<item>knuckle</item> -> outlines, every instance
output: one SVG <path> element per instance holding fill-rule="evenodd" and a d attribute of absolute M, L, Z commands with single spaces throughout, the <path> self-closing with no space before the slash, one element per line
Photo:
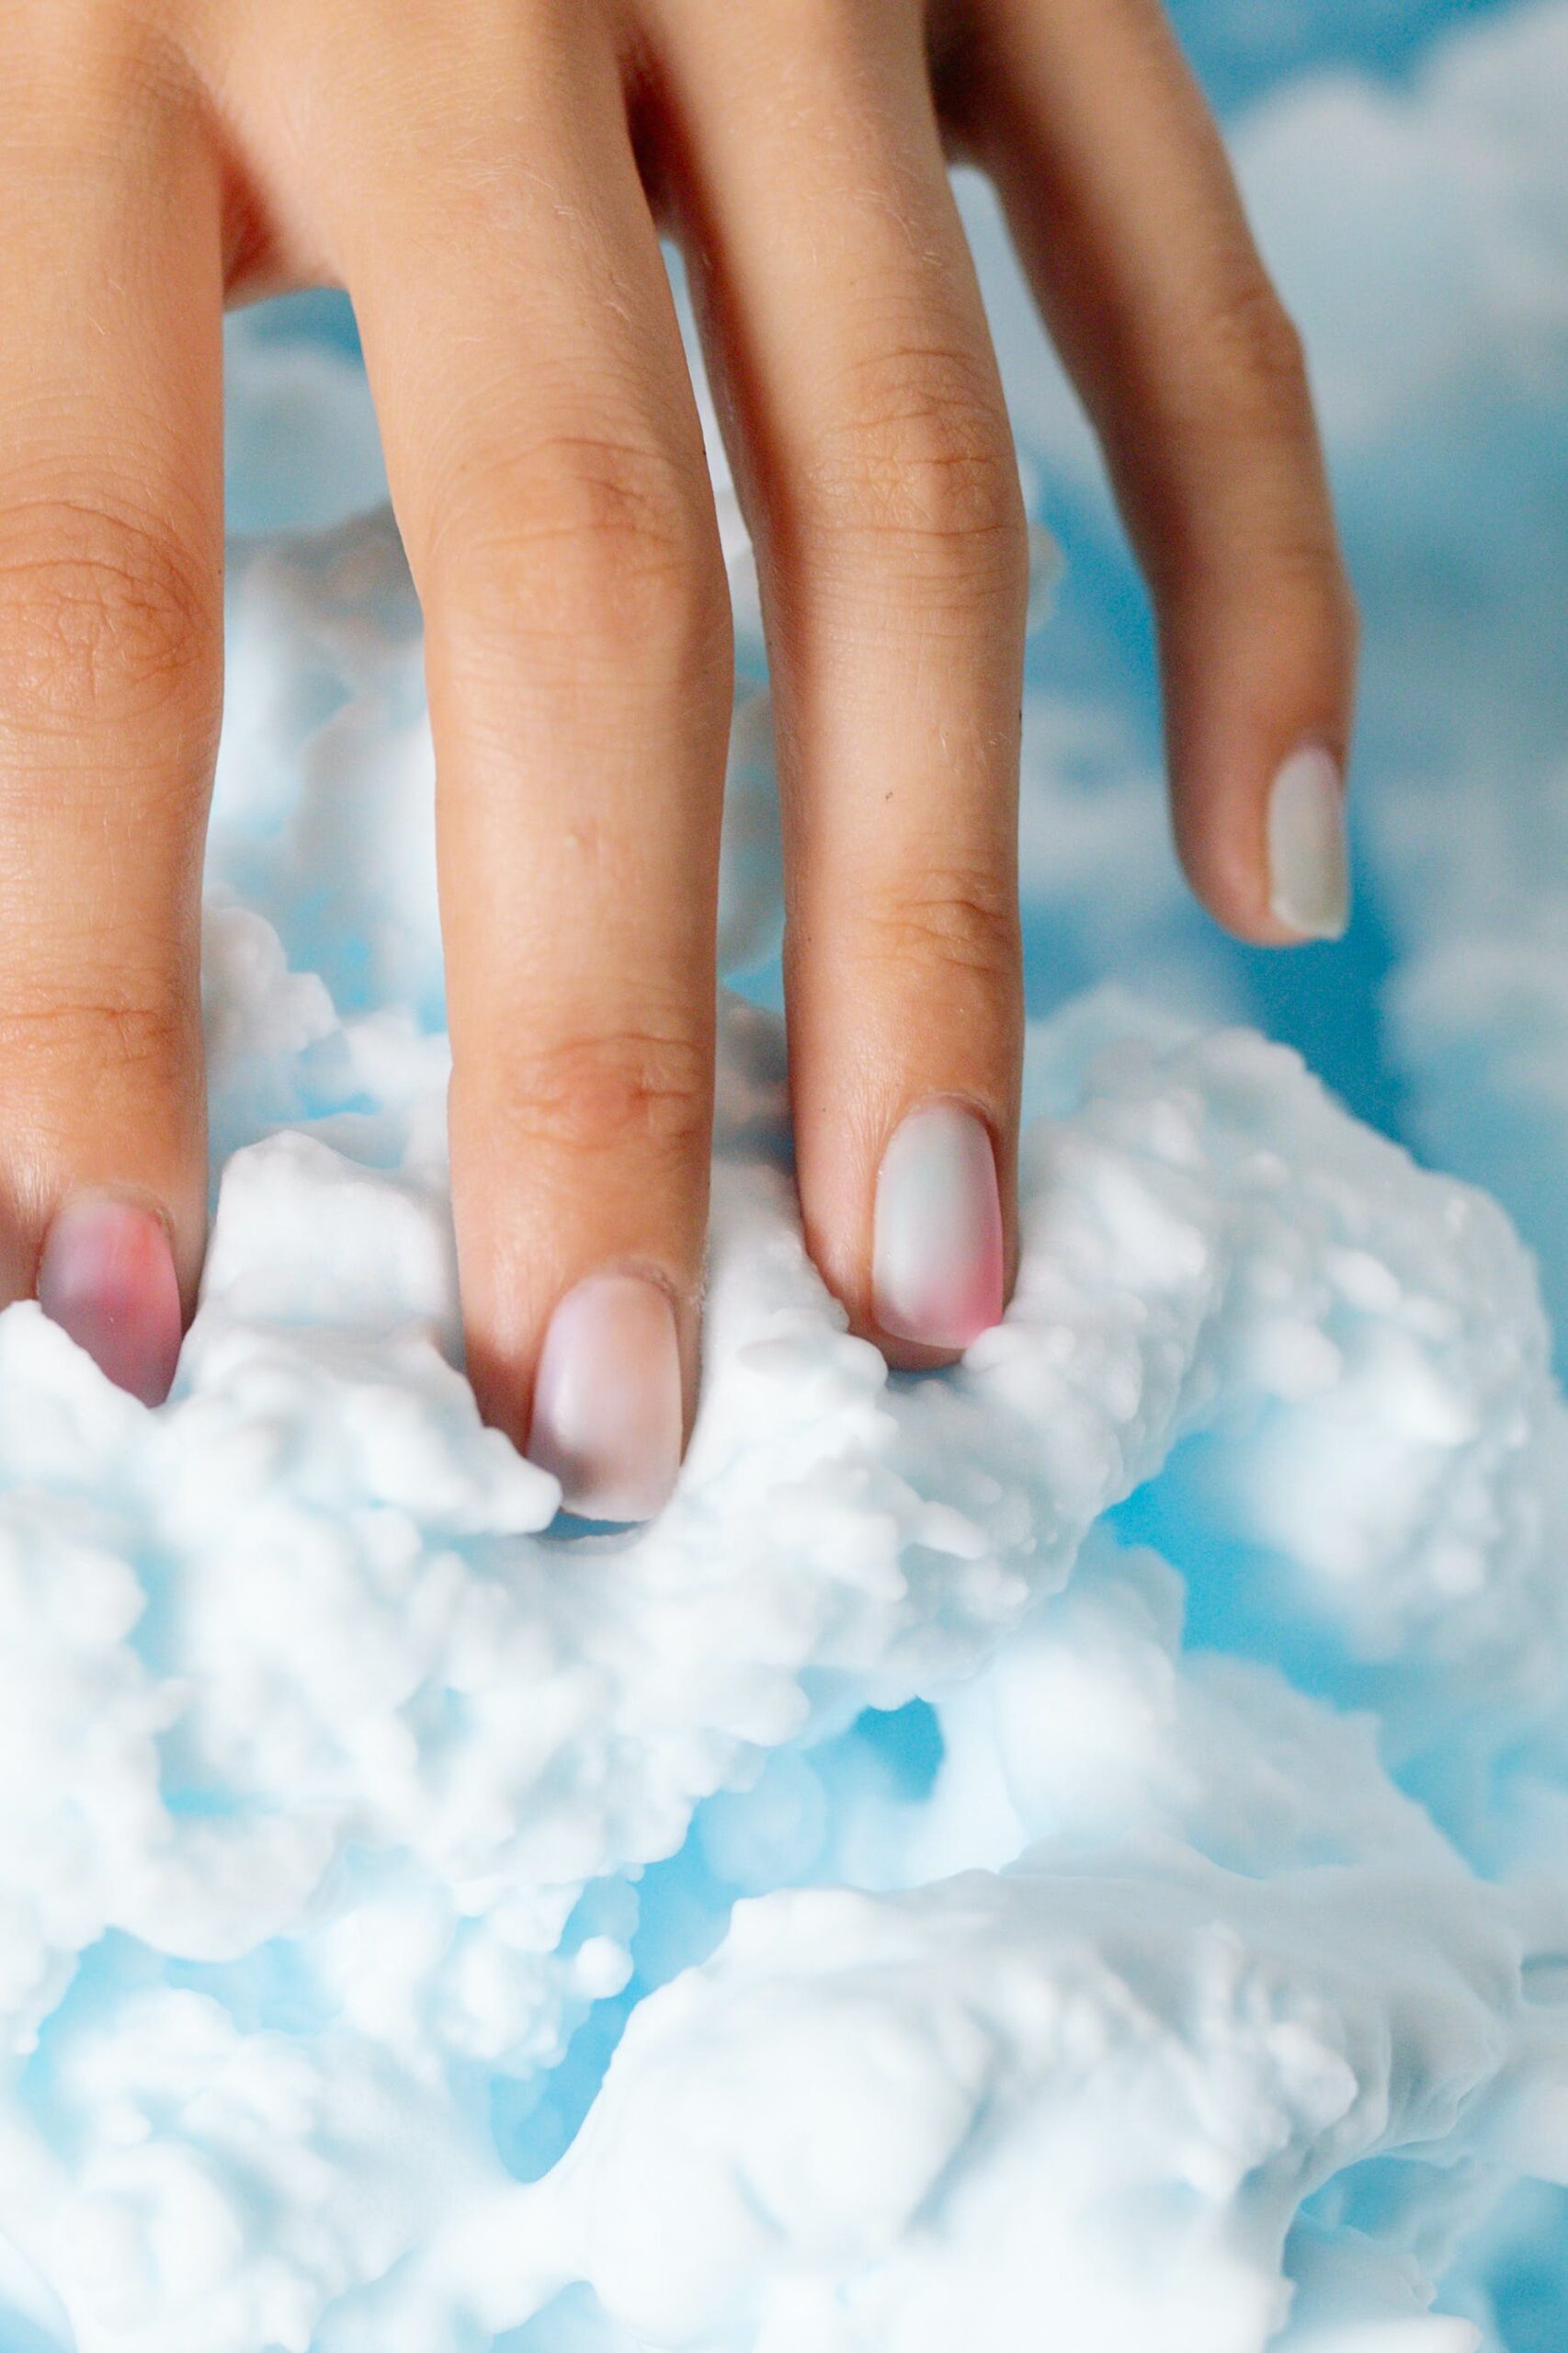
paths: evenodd
<path fill-rule="evenodd" d="M 1363 625 L 1359 602 L 1336 551 L 1330 574 L 1331 585 L 1328 594 L 1330 631 L 1343 650 L 1347 664 L 1353 666 L 1358 657 L 1362 643 Z"/>
<path fill-rule="evenodd" d="M 1204 309 L 1199 333 L 1192 347 L 1201 354 L 1204 381 L 1203 401 L 1210 426 L 1228 434 L 1311 431 L 1311 399 L 1304 347 L 1299 332 L 1261 265 L 1252 264 L 1230 275 Z"/>
<path fill-rule="evenodd" d="M 0 1001 L 0 1050 L 10 1086 L 24 1091 L 29 1074 L 89 1073 L 97 1085 L 111 1073 L 164 1076 L 187 1065 L 194 1043 L 194 1020 L 175 992 L 150 974 L 144 984 L 130 973 L 65 982 L 56 978 L 33 989 L 13 985 Z"/>
<path fill-rule="evenodd" d="M 1021 580 L 1027 574 L 1025 518 L 1009 428 L 997 394 L 976 360 L 958 351 L 916 345 L 865 363 L 848 379 L 843 418 L 824 438 L 807 472 L 807 499 L 812 529 L 871 548 L 884 562 L 892 546 L 911 563 Z"/>
<path fill-rule="evenodd" d="M 624 1152 L 675 1158 L 706 1146 L 710 1122 L 710 1063 L 705 1046 L 690 1030 L 673 1025 L 663 1029 L 645 1024 L 632 1029 L 581 1031 L 510 1056 L 506 1074 L 506 1118 L 523 1141 L 585 1156 Z"/>
<path fill-rule="evenodd" d="M 110 110 L 130 108 L 131 122 L 173 100 L 184 79 L 176 63 L 175 45 L 162 36 L 149 11 L 130 0 L 48 0 L 50 5 L 6 11 L 7 63 L 17 68 L 21 88 L 51 94 L 72 87 L 80 99 L 103 109 L 100 119 L 126 123 L 125 114 Z"/>
<path fill-rule="evenodd" d="M 449 567 L 456 567 L 454 608 L 470 642 L 515 647 L 520 636 L 570 652 L 613 649 L 618 660 L 667 656 L 683 643 L 707 637 L 723 618 L 725 588 L 715 540 L 711 541 L 699 486 L 675 458 L 650 442 L 585 432 L 552 437 L 482 471 L 448 502 L 440 534 Z"/>
<path fill-rule="evenodd" d="M 1291 631 L 1300 640 L 1322 651 L 1325 658 L 1336 651 L 1354 658 L 1359 637 L 1358 611 L 1335 535 L 1332 516 L 1267 531 L 1257 549 L 1259 626 L 1268 622 Z"/>
<path fill-rule="evenodd" d="M 1011 987 L 1019 969 L 1021 949 L 1017 897 L 1006 878 L 989 870 L 926 869 L 895 895 L 871 903 L 868 908 L 871 949 L 880 962 L 915 965 L 946 980 L 998 991 Z"/>
<path fill-rule="evenodd" d="M 104 505 L 56 498 L 13 506 L 0 516 L 0 726 L 19 735 L 54 736 L 126 727 L 197 709 L 214 720 L 221 635 L 216 590 L 199 579 L 197 567 L 167 529 Z"/>

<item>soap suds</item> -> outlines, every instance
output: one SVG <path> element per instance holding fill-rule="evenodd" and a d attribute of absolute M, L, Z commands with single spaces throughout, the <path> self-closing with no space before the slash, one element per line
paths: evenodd
<path fill-rule="evenodd" d="M 1381 1767 L 1371 1725 L 1291 1690 L 1265 1662 L 1183 1655 L 1176 1573 L 1097 1523 L 1204 1446 L 1214 1458 L 1211 1524 L 1250 1529 L 1282 1597 L 1354 1670 L 1390 1659 L 1425 1706 L 1482 1710 L 1494 1756 L 1561 1705 L 1563 1423 L 1526 1261 L 1499 1211 L 1348 1120 L 1289 1054 L 1244 1031 L 1196 1032 L 1112 995 L 1085 1001 L 1033 1037 L 1021 1275 L 1010 1315 L 949 1380 L 892 1381 L 821 1288 L 776 1163 L 779 1047 L 767 1017 L 729 1006 L 703 1404 L 680 1493 L 650 1530 L 567 1545 L 547 1536 L 554 1488 L 485 1429 L 445 1355 L 455 1321 L 439 1180 L 427 1157 L 441 1068 L 412 1029 L 369 1135 L 376 1165 L 293 1122 L 235 1151 L 223 1172 L 208 1283 L 171 1406 L 149 1418 L 28 1305 L 0 1324 L 8 2035 L 14 2058 L 0 2156 L 0 2218 L 89 2353 L 482 2345 L 586 2280 L 608 2317 L 648 2346 L 924 2347 L 949 2340 L 960 2307 L 1000 2333 L 1032 2307 L 1084 2347 L 1132 2345 L 1158 2308 L 1167 2346 L 1258 2347 L 1288 2311 L 1286 2242 L 1309 2200 L 1389 2154 L 1508 2180 L 1568 2160 L 1552 2092 L 1568 2068 L 1568 2006 L 1527 1991 L 1562 1941 L 1568 1899 L 1493 1891 Z M 639 1871 L 679 1853 L 720 1795 L 730 1817 L 704 1844 L 705 1895 L 724 1935 L 724 1853 L 744 1854 L 749 1791 L 781 1878 L 868 1877 L 866 1891 L 755 1896 L 706 1969 L 644 1994 L 581 2140 L 534 2185 L 509 2188 L 492 2115 L 549 2082 L 586 2018 L 637 1977 Z M 240 1001 L 215 1015 L 232 1118 L 257 1035 L 289 1040 L 360 1095 L 375 1012 L 326 1022 L 249 914 L 226 914 Z M 935 1710 L 942 1752 L 923 1803 L 846 1766 L 859 1717 L 920 1699 Z M 778 1765 L 789 1759 L 810 1837 L 780 1836 Z M 1335 2233 L 1317 2224 L 1314 2294 L 1334 2305 Z M 1147 2268 L 1109 2259 L 1135 2229 Z"/>

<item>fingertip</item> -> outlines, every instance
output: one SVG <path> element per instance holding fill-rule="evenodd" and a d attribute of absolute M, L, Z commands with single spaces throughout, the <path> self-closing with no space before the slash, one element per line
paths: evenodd
<path fill-rule="evenodd" d="M 1174 811 L 1178 854 L 1193 892 L 1222 928 L 1248 946 L 1287 948 L 1332 943 L 1343 938 L 1351 919 L 1352 884 L 1342 759 L 1324 739 L 1310 736 L 1295 743 L 1272 766 L 1262 760 L 1256 780 L 1237 792 L 1205 792 L 1189 779 L 1176 782 Z"/>
<path fill-rule="evenodd" d="M 1212 551 L 1209 560 L 1161 574 L 1157 590 L 1174 831 L 1182 865 L 1197 897 L 1222 927 L 1248 945 L 1281 948 L 1335 941 L 1349 925 L 1351 881 L 1346 809 L 1346 777 L 1355 706 L 1357 628 L 1354 600 L 1332 544 L 1298 558 L 1248 545 L 1244 536 Z"/>
<path fill-rule="evenodd" d="M 44 1313 L 90 1355 L 108 1380 L 150 1407 L 166 1400 L 177 1365 L 183 1330 L 180 1291 L 168 1225 L 150 1205 L 89 1192 L 69 1199 L 56 1211 L 40 1255 L 35 1288 Z"/>
<path fill-rule="evenodd" d="M 674 1491 L 682 1456 L 684 1413 L 677 1324 L 673 1302 L 662 1286 L 638 1273 L 611 1270 L 580 1279 L 558 1302 L 547 1329 L 537 1370 L 528 1452 L 531 1460 L 560 1481 L 563 1508 L 579 1517 L 612 1522 L 642 1522 L 657 1516 Z"/>

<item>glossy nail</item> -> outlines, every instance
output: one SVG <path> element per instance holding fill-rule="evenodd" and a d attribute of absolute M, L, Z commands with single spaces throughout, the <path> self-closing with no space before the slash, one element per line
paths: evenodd
<path fill-rule="evenodd" d="M 1294 752 L 1279 769 L 1271 790 L 1267 821 L 1271 910 L 1278 919 L 1305 938 L 1328 939 L 1341 938 L 1348 922 L 1349 889 L 1342 780 L 1336 762 L 1325 748 L 1309 744 Z"/>
<path fill-rule="evenodd" d="M 669 1498 L 678 1472 L 682 1439 L 682 1386 L 675 1313 L 670 1299 L 656 1284 L 637 1275 L 608 1273 L 585 1279 L 561 1300 L 549 1325 L 537 1373 L 529 1451 L 532 1460 L 561 1480 L 564 1507 L 584 1518 L 634 1522 L 653 1517 Z"/>
<path fill-rule="evenodd" d="M 176 1368 L 182 1332 L 180 1296 L 169 1237 L 163 1221 L 147 1207 L 104 1195 L 85 1195 L 65 1203 L 55 1215 L 40 1258 L 37 1280 L 37 1298 L 45 1313 L 89 1354 L 109 1380 L 148 1405 L 160 1404 L 167 1395 Z"/>
<path fill-rule="evenodd" d="M 976 1114 L 953 1101 L 936 1099 L 907 1114 L 886 1148 L 877 1185 L 873 1245 L 873 1302 L 877 1321 L 888 1333 L 937 1348 L 961 1348 L 1001 1318 L 1004 1306 L 1004 1237 L 995 1158 L 989 1132 Z"/>

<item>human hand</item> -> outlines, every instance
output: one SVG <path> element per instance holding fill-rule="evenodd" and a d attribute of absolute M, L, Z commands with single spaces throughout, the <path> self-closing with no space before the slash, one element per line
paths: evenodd
<path fill-rule="evenodd" d="M 945 157 L 967 153 L 994 175 L 1048 320 L 1098 427 L 1160 620 L 1176 839 L 1196 890 L 1222 923 L 1261 942 L 1333 933 L 1344 921 L 1340 784 L 1355 636 L 1299 349 L 1251 244 L 1218 138 L 1153 0 L 0 0 L 7 101 L 0 141 L 0 1297 L 31 1292 L 139 1395 L 165 1394 L 199 1276 L 207 1199 L 197 958 L 201 848 L 222 690 L 222 307 L 322 282 L 347 286 L 358 315 L 397 514 L 426 614 L 450 1027 L 452 1183 L 470 1371 L 486 1414 L 563 1477 L 568 1503 L 607 1518 L 644 1517 L 670 1490 L 693 1400 L 710 1145 L 718 833 L 731 694 L 730 622 L 708 474 L 657 231 L 686 251 L 736 479 L 757 546 L 774 688 L 788 880 L 786 970 L 798 1175 L 808 1245 L 855 1326 L 903 1366 L 943 1362 L 1002 1313 L 1013 1259 L 1013 1169 L 1022 1020 L 1015 854 L 1026 540 L 1009 429 Z"/>

